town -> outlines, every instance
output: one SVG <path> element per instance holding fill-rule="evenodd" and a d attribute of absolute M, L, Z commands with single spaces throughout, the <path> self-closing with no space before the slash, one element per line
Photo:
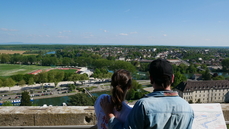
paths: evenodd
<path fill-rule="evenodd" d="M 182 97 L 190 103 L 198 103 L 229 102 L 228 97 L 229 86 L 228 77 L 229 79 L 228 70 L 228 66 L 229 48 L 209 47 L 190 47 L 142 46 L 98 46 L 65 45 L 26 45 L 22 46 L 12 45 L 13 46 L 2 45 L 1 47 L 0 54 L 1 70 L 3 71 L 3 65 L 9 64 L 29 66 L 34 65 L 48 67 L 44 70 L 38 69 L 23 75 L 18 75 L 11 70 L 11 74 L 6 73 L 1 73 L 1 77 L 8 76 L 8 79 L 4 78 L 0 78 L 0 87 L 11 87 L 15 85 L 21 86 L 36 83 L 39 85 L 46 83 L 53 83 L 53 88 L 58 85 L 59 82 L 64 81 L 71 81 L 75 82 L 79 81 L 83 83 L 90 78 L 90 80 L 97 79 L 108 79 L 112 76 L 112 71 L 123 68 L 132 72 L 133 76 L 136 80 L 146 80 L 150 77 L 147 72 L 149 63 L 153 60 L 158 58 L 162 58 L 166 59 L 172 63 L 174 67 L 175 81 L 173 86 L 174 90 L 178 90 L 181 97 Z M 62 71 L 75 70 L 75 74 L 70 74 L 59 72 L 51 72 L 56 70 L 60 70 Z M 136 99 L 141 98 L 132 96 L 128 99 Z M 21 50 L 22 53 L 18 53 L 13 50 Z M 14 82 L 9 84 L 9 78 Z M 82 77 L 75 76 L 78 75 L 82 75 Z M 32 50 L 28 48 L 36 48 Z M 12 50 L 5 50 L 10 48 Z M 48 76 L 53 76 L 52 78 Z M 70 91 L 65 91 L 66 93 Z"/>

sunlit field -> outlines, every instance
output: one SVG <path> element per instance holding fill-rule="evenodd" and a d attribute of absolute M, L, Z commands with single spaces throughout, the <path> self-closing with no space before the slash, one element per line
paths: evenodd
<path fill-rule="evenodd" d="M 27 74 L 39 69 L 43 70 L 51 68 L 50 66 L 41 66 L 31 65 L 27 65 L 11 64 L 0 64 L 0 76 L 9 76 L 17 74 Z"/>
<path fill-rule="evenodd" d="M 18 50 L 19 51 L 13 50 L 0 50 L 0 53 L 5 54 L 12 54 L 19 53 L 17 54 L 22 54 L 26 51 L 22 51 Z"/>

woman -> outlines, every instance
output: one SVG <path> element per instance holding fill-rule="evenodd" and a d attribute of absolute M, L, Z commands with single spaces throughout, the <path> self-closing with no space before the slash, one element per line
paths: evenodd
<path fill-rule="evenodd" d="M 113 105 L 114 109 L 114 113 L 117 119 L 118 119 L 122 122 L 126 122 L 125 121 L 129 113 L 132 108 L 133 107 L 128 106 L 124 100 L 127 92 L 131 87 L 131 76 L 129 71 L 123 69 L 119 69 L 121 70 L 117 70 L 112 76 L 111 81 L 111 86 L 113 87 L 112 91 L 112 95 L 103 94 L 98 97 L 96 101 L 94 106 L 97 120 L 97 125 L 98 129 L 107 129 L 108 118 L 107 120 L 106 117 L 106 116 L 100 104 L 101 99 L 105 97 L 109 97 L 110 101 Z"/>

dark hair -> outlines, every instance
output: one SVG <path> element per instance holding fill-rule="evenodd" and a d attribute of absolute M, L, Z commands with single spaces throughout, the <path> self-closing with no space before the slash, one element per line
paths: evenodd
<path fill-rule="evenodd" d="M 151 62 L 149 66 L 149 71 L 151 78 L 152 76 L 151 84 L 154 83 L 163 88 L 165 88 L 172 84 L 172 79 L 173 73 L 172 66 L 169 61 L 168 61 L 164 59 L 158 58 L 160 59 L 157 59 Z"/>
<path fill-rule="evenodd" d="M 131 82 L 132 84 L 131 79 L 132 81 L 131 77 L 130 72 L 126 70 L 122 69 L 119 69 L 121 70 L 117 70 L 112 76 L 111 81 L 111 86 L 113 86 L 112 95 L 112 101 L 116 110 L 119 111 L 122 109 L 122 101 L 124 101 L 127 90 L 131 87 Z"/>
<path fill-rule="evenodd" d="M 153 78 L 153 83 L 154 81 L 156 85 L 157 83 L 157 85 L 162 87 L 164 89 L 168 87 L 168 86 L 172 84 L 172 81 L 170 77 L 168 76 L 164 76 L 162 80 L 154 79 Z"/>

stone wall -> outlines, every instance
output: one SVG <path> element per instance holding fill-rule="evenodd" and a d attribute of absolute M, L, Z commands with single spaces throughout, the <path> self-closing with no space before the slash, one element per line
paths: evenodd
<path fill-rule="evenodd" d="M 96 119 L 93 106 L 57 106 L 49 107 L 29 106 L 7 106 L 9 107 L 4 106 L 0 106 L 0 126 L 53 126 L 74 125 L 95 125 L 96 123 Z M 221 104 L 225 119 L 225 121 L 229 121 L 229 104 Z"/>
<path fill-rule="evenodd" d="M 47 126 L 68 125 L 94 125 L 96 124 L 96 120 L 95 116 L 94 109 L 93 107 L 85 106 L 58 106 L 48 107 L 28 106 L 7 106 L 9 107 L 4 106 L 0 106 L 0 126 Z"/>
<path fill-rule="evenodd" d="M 225 121 L 229 121 L 229 104 L 221 104 L 222 110 L 224 115 Z"/>

